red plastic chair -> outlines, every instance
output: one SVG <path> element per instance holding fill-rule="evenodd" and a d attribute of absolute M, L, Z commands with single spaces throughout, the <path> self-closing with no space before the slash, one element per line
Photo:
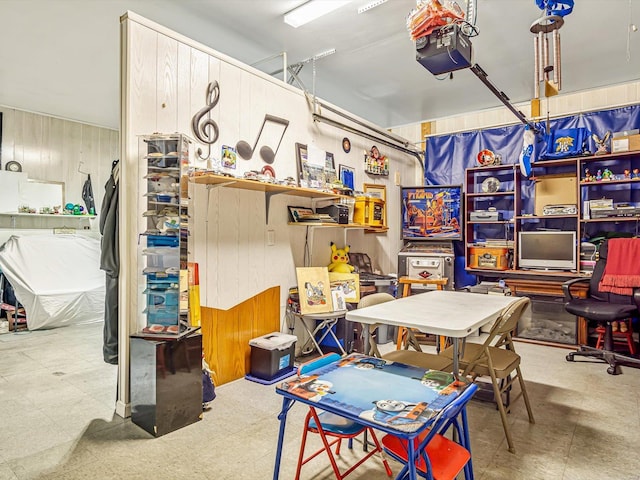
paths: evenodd
<path fill-rule="evenodd" d="M 310 406 L 305 421 L 295 479 L 299 480 L 302 466 L 322 453 L 326 452 L 337 480 L 342 480 L 359 466 L 374 455 L 379 454 L 388 476 L 392 477 L 392 472 L 383 452 L 382 448 L 372 428 L 363 425 L 345 418 L 323 411 L 318 412 L 315 408 Z M 348 440 L 348 448 L 352 448 L 353 439 L 366 431 L 370 436 L 376 448 L 368 452 L 356 463 L 343 472 L 339 468 L 335 457 L 340 455 L 341 444 L 343 439 Z M 298 376 L 319 368 L 342 358 L 337 353 L 330 353 L 299 366 Z M 308 432 L 319 434 L 323 443 L 323 447 L 305 458 L 305 450 Z M 335 445 L 335 456 L 332 449 Z"/>

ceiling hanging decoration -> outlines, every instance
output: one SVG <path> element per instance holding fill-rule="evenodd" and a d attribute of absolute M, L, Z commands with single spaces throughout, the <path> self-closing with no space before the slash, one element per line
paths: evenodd
<path fill-rule="evenodd" d="M 535 34 L 534 41 L 534 55 L 535 59 L 534 78 L 534 98 L 540 98 L 540 84 L 544 82 L 544 93 L 545 97 L 557 95 L 561 89 L 561 50 L 559 29 L 564 25 L 564 17 L 572 12 L 575 0 L 535 0 L 537 6 L 543 11 L 542 16 L 534 21 L 530 28 L 531 33 Z M 553 54 L 550 58 L 549 44 L 552 42 Z"/>

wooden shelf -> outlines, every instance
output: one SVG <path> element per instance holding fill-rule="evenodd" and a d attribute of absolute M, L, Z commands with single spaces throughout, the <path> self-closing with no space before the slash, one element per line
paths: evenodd
<path fill-rule="evenodd" d="M 494 221 L 467 221 L 468 226 L 469 225 L 482 224 L 513 224 L 513 220 L 498 220 Z"/>
<path fill-rule="evenodd" d="M 468 168 L 467 171 L 479 172 L 486 171 L 510 170 L 517 168 L 520 164 L 500 164 L 502 165 L 481 166 Z"/>
<path fill-rule="evenodd" d="M 358 229 L 369 228 L 368 226 L 359 224 L 342 224 L 331 222 L 288 222 L 288 225 L 293 226 L 319 227 L 323 227 L 346 228 L 351 228 Z"/>
<path fill-rule="evenodd" d="M 564 278 L 568 279 L 575 278 L 590 278 L 590 275 L 582 273 L 565 271 L 541 270 L 526 270 L 520 269 L 516 270 L 512 269 L 504 270 L 471 268 L 465 268 L 469 273 L 481 275 L 505 276 L 516 277 L 524 277 L 528 276 L 535 277 L 543 277 Z"/>
<path fill-rule="evenodd" d="M 581 187 L 599 186 L 615 184 L 621 184 L 636 183 L 640 184 L 640 178 L 626 178 L 624 179 L 612 180 L 590 181 L 592 182 L 581 181 L 580 184 Z"/>
<path fill-rule="evenodd" d="M 611 217 L 592 219 L 580 219 L 580 223 L 588 223 L 611 222 L 636 222 L 640 221 L 640 214 L 635 216 L 615 217 Z"/>
<path fill-rule="evenodd" d="M 250 180 L 211 174 L 191 176 L 189 179 L 193 183 L 231 188 L 277 194 L 284 194 L 312 198 L 323 198 L 328 199 L 341 197 L 341 195 L 331 192 L 325 192 L 313 189 L 273 184 Z"/>
<path fill-rule="evenodd" d="M 27 213 L 22 213 L 17 212 L 13 213 L 0 213 L 0 216 L 11 217 L 48 218 L 73 219 L 92 219 L 96 218 L 96 215 L 79 215 L 57 214 L 49 214 Z"/>
<path fill-rule="evenodd" d="M 541 216 L 535 215 L 519 215 L 515 217 L 518 220 L 524 220 L 535 219 L 542 220 L 558 218 L 558 219 L 565 218 L 578 218 L 578 214 L 569 214 L 567 215 L 545 215 Z"/>
<path fill-rule="evenodd" d="M 206 185 L 210 187 L 222 187 L 261 192 L 265 193 L 266 221 L 268 224 L 269 218 L 269 209 L 271 196 L 282 194 L 317 199 L 322 199 L 326 200 L 344 197 L 345 198 L 354 198 L 330 192 L 325 192 L 313 189 L 260 182 L 256 180 L 250 180 L 212 174 L 203 174 L 205 175 L 190 176 L 189 181 L 196 184 Z"/>
<path fill-rule="evenodd" d="M 466 196 L 472 198 L 485 197 L 506 196 L 512 196 L 514 195 L 514 191 L 506 191 L 502 192 L 498 191 L 499 192 L 473 193 L 467 193 Z"/>

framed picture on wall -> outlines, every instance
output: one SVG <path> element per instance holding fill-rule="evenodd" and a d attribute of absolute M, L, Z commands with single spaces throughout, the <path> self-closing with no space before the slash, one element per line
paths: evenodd
<path fill-rule="evenodd" d="M 339 164 L 339 178 L 345 187 L 349 188 L 353 190 L 356 189 L 354 187 L 355 169 L 346 165 Z"/>

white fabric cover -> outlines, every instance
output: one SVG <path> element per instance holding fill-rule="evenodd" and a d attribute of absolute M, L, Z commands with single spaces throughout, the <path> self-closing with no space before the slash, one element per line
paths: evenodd
<path fill-rule="evenodd" d="M 104 317 L 105 286 L 105 274 L 100 269 L 100 240 L 83 236 L 50 234 L 50 235 L 30 235 L 10 237 L 0 250 L 0 268 L 14 288 L 16 297 L 25 308 L 28 328 L 32 330 L 103 321 Z"/>

